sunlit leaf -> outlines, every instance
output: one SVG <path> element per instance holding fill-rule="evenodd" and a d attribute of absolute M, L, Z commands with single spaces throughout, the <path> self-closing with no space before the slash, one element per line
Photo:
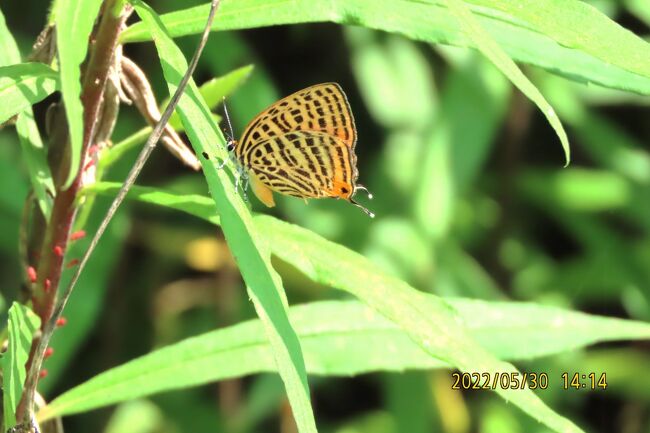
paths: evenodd
<path fill-rule="evenodd" d="M 264 336 L 263 325 L 258 319 L 190 338 L 158 350 L 109 370 L 62 394 L 38 413 L 40 420 L 87 411 L 101 407 L 158 393 L 277 369 L 268 341 Z M 401 372 L 412 369 L 450 368 L 448 364 L 431 357 L 409 338 L 403 330 L 359 302 L 353 301 L 323 301 L 290 308 L 290 316 L 304 348 L 307 368 L 311 374 L 330 376 L 347 376 L 379 371 Z M 459 317 L 478 341 L 500 359 L 530 359 L 576 349 L 592 343 L 622 339 L 650 339 L 650 324 L 600 317 L 532 304 L 509 302 L 493 302 L 453 299 L 448 303 L 459 312 Z"/>
<path fill-rule="evenodd" d="M 263 240 L 274 255 L 291 264 L 312 280 L 343 290 L 353 295 L 399 327 L 430 356 L 464 371 L 492 374 L 517 371 L 511 364 L 496 359 L 475 341 L 465 328 L 452 307 L 441 298 L 418 291 L 402 281 L 389 275 L 357 253 L 327 240 L 305 229 L 265 215 L 257 215 L 254 220 L 258 233 L 264 233 Z M 522 390 L 496 388 L 495 392 L 556 431 L 579 432 L 579 428 L 550 409 L 530 389 Z M 138 189 L 133 193 L 154 195 L 154 203 L 163 200 L 170 204 L 176 201 L 175 208 L 189 212 L 201 212 L 196 215 L 202 218 L 211 218 L 215 211 L 213 206 L 206 197 L 168 194 L 154 189 Z M 115 185 L 104 184 L 92 186 L 91 191 L 115 192 Z"/>
<path fill-rule="evenodd" d="M 46 152 L 37 126 L 33 118 L 33 113 L 31 107 L 27 107 L 17 118 L 16 127 L 21 144 L 25 161 L 30 177 L 36 199 L 44 216 L 49 219 L 52 203 L 52 198 L 55 194 L 53 181 L 49 166 L 46 159 Z M 2 12 L 0 12 L 0 67 L 21 63 L 21 56 L 17 44 L 7 26 Z M 58 77 L 55 77 L 55 86 L 58 86 Z"/>
<path fill-rule="evenodd" d="M 229 176 L 222 170 L 217 170 L 211 161 L 201 158 L 204 173 L 219 214 L 226 239 L 246 283 L 257 312 L 264 324 L 282 378 L 285 383 L 287 393 L 299 431 L 304 432 L 316 432 L 316 426 L 311 405 L 306 373 L 299 341 L 288 319 L 286 308 L 286 300 L 280 279 L 271 266 L 270 260 L 253 226 L 249 211 L 231 186 Z M 200 95 L 197 86 L 191 81 L 177 109 L 197 156 L 205 153 L 225 157 L 225 141 L 208 108 Z M 188 65 L 181 52 L 171 39 L 161 21 L 154 11 L 143 3 L 137 2 L 135 6 L 137 12 L 153 35 L 170 92 L 174 92 Z M 202 16 L 207 19 L 207 12 Z"/>
<path fill-rule="evenodd" d="M 81 100 L 81 76 L 80 65 L 85 60 L 88 49 L 90 35 L 101 5 L 102 0 L 57 0 L 56 5 L 56 39 L 59 64 L 62 96 L 64 103 L 69 131 L 71 149 L 70 154 L 70 170 L 64 183 L 64 188 L 70 185 L 77 174 L 80 164 L 83 135 L 83 108 Z"/>
<path fill-rule="evenodd" d="M 4 122 L 48 96 L 55 91 L 58 87 L 57 73 L 49 67 L 40 63 L 21 63 L 12 65 L 0 67 L 0 97 L 3 102 L 0 106 L 0 122 Z"/>
<path fill-rule="evenodd" d="M 22 395 L 26 374 L 25 364 L 27 362 L 34 334 L 40 326 L 40 320 L 31 310 L 20 304 L 14 302 L 9 310 L 8 331 L 8 344 L 6 352 L 2 355 L 3 391 L 3 403 L 4 425 L 7 430 L 16 424 L 16 409 Z"/>

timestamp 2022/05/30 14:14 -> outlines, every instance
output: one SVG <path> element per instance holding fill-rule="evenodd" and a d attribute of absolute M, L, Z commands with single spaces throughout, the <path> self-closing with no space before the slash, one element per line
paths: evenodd
<path fill-rule="evenodd" d="M 459 390 L 481 390 L 508 389 L 547 389 L 551 383 L 549 379 L 549 374 L 544 372 L 452 372 L 452 389 Z M 604 390 L 608 387 L 606 372 L 598 373 L 592 372 L 586 373 L 572 372 L 574 373 L 563 372 L 560 377 L 557 383 L 565 390 L 575 389 Z"/>

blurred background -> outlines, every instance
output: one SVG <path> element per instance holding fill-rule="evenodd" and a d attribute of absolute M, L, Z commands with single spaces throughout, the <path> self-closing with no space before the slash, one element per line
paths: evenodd
<path fill-rule="evenodd" d="M 447 297 L 532 301 L 595 314 L 650 321 L 650 123 L 647 97 L 574 83 L 534 68 L 522 67 L 556 109 L 572 140 L 572 165 L 566 169 L 560 142 L 540 112 L 475 51 L 413 42 L 396 35 L 331 24 L 312 24 L 212 34 L 194 79 L 200 83 L 243 66 L 255 65 L 249 77 L 227 102 L 237 137 L 251 118 L 279 98 L 318 82 L 337 81 L 348 95 L 358 129 L 359 180 L 373 192 L 375 200 L 359 199 L 378 215 L 373 221 L 343 201 L 327 200 L 309 202 L 276 195 L 277 208 L 268 209 L 252 197 L 253 209 L 300 225 L 359 252 L 418 289 Z M 66 312 L 69 323 L 54 336 L 55 355 L 45 363 L 49 373 L 39 387 L 48 399 L 102 371 L 183 338 L 256 317 L 220 230 L 182 213 L 126 202 L 85 272 Z M 428 371 L 399 374 L 374 374 L 351 378 L 311 378 L 314 407 L 321 431 L 334 433 L 505 432 L 545 432 L 543 427 L 492 393 L 452 392 L 450 371 Z M 161 432 L 293 432 L 280 378 L 274 375 L 260 375 L 161 395 L 65 419 L 66 432 L 146 433 Z M 606 372 L 609 386 L 605 391 L 562 390 L 557 385 L 540 394 L 547 404 L 590 432 L 650 432 L 650 345 L 638 342 L 610 344 L 516 365 L 523 369 L 558 376 L 564 371 Z M 14 129 L 0 130 L 0 182 L 6 187 L 0 198 L 0 285 L 5 302 L 13 300 L 22 282 L 17 252 L 20 215 L 30 185 Z M 159 147 L 137 183 L 190 193 L 208 194 L 203 177 L 189 170 Z M 2 4 L 2 10 L 25 56 L 45 22 L 46 1 L 25 0 Z M 650 24 L 650 4 L 601 0 L 589 2 L 638 35 L 647 36 Z M 291 304 L 345 296 L 306 279 L 288 265 L 275 260 Z M 124 51 L 146 71 L 160 100 L 168 95 L 152 43 L 129 44 Z M 145 125 L 135 108 L 122 106 L 113 142 L 118 142 Z M 110 169 L 105 179 L 122 181 L 135 157 L 134 151 Z M 161 13 L 195 5 L 196 1 L 161 0 L 152 5 Z M 85 228 L 90 233 L 107 206 L 99 199 Z M 177 41 L 189 58 L 196 45 L 197 37 L 184 37 Z M 55 96 L 36 107 L 36 120 L 42 126 L 45 109 Z"/>

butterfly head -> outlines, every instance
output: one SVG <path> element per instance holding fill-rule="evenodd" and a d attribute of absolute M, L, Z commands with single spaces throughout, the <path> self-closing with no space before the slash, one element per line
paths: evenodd
<path fill-rule="evenodd" d="M 353 197 L 359 189 L 360 190 L 365 191 L 368 197 L 368 199 L 372 199 L 373 197 L 372 193 L 364 186 L 360 184 L 357 184 L 354 188 L 354 190 L 350 197 L 349 197 L 348 201 L 354 205 L 359 208 L 371 218 L 375 218 L 375 214 L 354 200 Z"/>

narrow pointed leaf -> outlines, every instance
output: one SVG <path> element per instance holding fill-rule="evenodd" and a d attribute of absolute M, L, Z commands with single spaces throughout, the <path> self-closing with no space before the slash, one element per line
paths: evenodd
<path fill-rule="evenodd" d="M 468 0 L 467 3 L 479 22 L 514 61 L 538 66 L 572 80 L 650 95 L 650 44 L 621 26 L 585 2 L 574 0 L 508 0 Z M 393 0 L 389 3 L 370 0 L 238 0 L 223 3 L 220 15 L 216 18 L 213 28 L 218 31 L 246 29 L 277 25 L 327 21 L 347 25 L 361 26 L 399 34 L 421 41 L 476 48 L 476 43 L 461 30 L 446 4 L 446 0 Z M 161 17 L 173 36 L 201 33 L 203 23 L 201 19 L 207 12 L 207 4 L 165 14 Z M 134 23 L 122 36 L 124 42 L 151 40 L 146 29 L 141 23 Z M 636 53 L 629 57 L 620 53 Z"/>
<path fill-rule="evenodd" d="M 271 266 L 269 255 L 261 244 L 249 213 L 242 200 L 237 194 L 224 170 L 217 170 L 211 161 L 200 158 L 205 176 L 220 217 L 225 237 L 246 283 L 257 312 L 264 324 L 267 336 L 270 340 L 278 370 L 284 382 L 299 432 L 316 432 L 315 420 L 311 406 L 307 377 L 299 341 L 288 319 L 286 300 L 280 279 Z M 186 129 L 188 136 L 197 155 L 207 154 L 225 158 L 225 141 L 196 85 L 191 80 L 177 110 Z M 135 9 L 153 36 L 170 92 L 174 92 L 188 65 L 181 52 L 171 39 L 159 18 L 150 7 L 139 1 L 134 3 Z M 207 20 L 207 13 L 202 16 Z"/>
<path fill-rule="evenodd" d="M 6 352 L 2 356 L 3 390 L 3 409 L 5 430 L 13 427 L 16 423 L 15 413 L 22 394 L 26 373 L 25 365 L 28 359 L 34 333 L 40 326 L 40 320 L 33 312 L 23 305 L 14 302 L 8 313 L 8 344 Z"/>
<path fill-rule="evenodd" d="M 81 100 L 81 73 L 80 66 L 86 57 L 88 50 L 89 38 L 99 11 L 102 0 L 57 0 L 56 5 L 56 34 L 62 96 L 65 108 L 69 131 L 71 151 L 70 171 L 64 183 L 64 188 L 68 187 L 76 176 L 79 169 L 83 137 L 83 108 Z"/>
<path fill-rule="evenodd" d="M 16 127 L 19 137 L 24 157 L 36 199 L 44 216 L 48 219 L 51 212 L 52 200 L 54 196 L 54 186 L 49 166 L 47 162 L 45 149 L 37 126 L 33 118 L 33 113 L 31 107 L 27 107 L 19 116 L 16 123 Z M 17 44 L 7 26 L 3 15 L 0 10 L 0 66 L 6 66 L 21 63 L 21 56 Z M 58 86 L 58 77 L 55 77 L 55 85 Z"/>
<path fill-rule="evenodd" d="M 538 106 L 556 132 L 564 150 L 567 166 L 570 161 L 570 151 L 568 137 L 555 111 L 540 92 L 523 73 L 514 62 L 485 29 L 483 29 L 463 0 L 447 0 L 447 4 L 462 28 L 480 51 L 520 90 L 532 101 Z"/>
<path fill-rule="evenodd" d="M 258 233 L 264 233 L 263 239 L 271 252 L 279 258 L 292 265 L 314 281 L 340 289 L 350 293 L 403 330 L 417 344 L 432 357 L 463 371 L 494 374 L 517 372 L 511 364 L 498 360 L 476 342 L 452 306 L 441 298 L 418 291 L 402 281 L 386 274 L 375 265 L 357 253 L 327 240 L 301 227 L 281 221 L 266 215 L 257 215 L 254 220 Z M 514 404 L 536 419 L 558 432 L 582 432 L 572 422 L 556 413 L 547 406 L 530 389 L 520 390 L 498 388 L 494 390 L 507 401 Z M 212 212 L 206 199 L 199 196 L 183 197 L 154 190 L 138 188 L 139 198 L 162 202 L 185 211 L 207 219 Z"/>
<path fill-rule="evenodd" d="M 54 92 L 58 86 L 57 73 L 49 67 L 40 63 L 20 63 L 12 65 L 0 67 L 0 100 L 3 102 L 0 105 L 0 123 L 4 122 L 40 101 Z"/>
<path fill-rule="evenodd" d="M 100 374 L 59 396 L 38 413 L 39 420 L 78 413 L 162 392 L 277 370 L 261 321 L 257 319 L 193 337 L 157 350 Z M 379 371 L 404 371 L 412 369 L 450 368 L 448 364 L 430 356 L 400 328 L 358 301 L 322 301 L 290 308 L 290 316 L 303 345 L 309 373 L 330 376 L 347 376 Z M 475 338 L 493 354 L 501 359 L 515 359 L 547 356 L 598 342 L 626 339 L 650 339 L 650 325 L 645 323 L 593 316 L 529 303 L 493 302 L 459 299 L 452 299 L 448 301 Z"/>

